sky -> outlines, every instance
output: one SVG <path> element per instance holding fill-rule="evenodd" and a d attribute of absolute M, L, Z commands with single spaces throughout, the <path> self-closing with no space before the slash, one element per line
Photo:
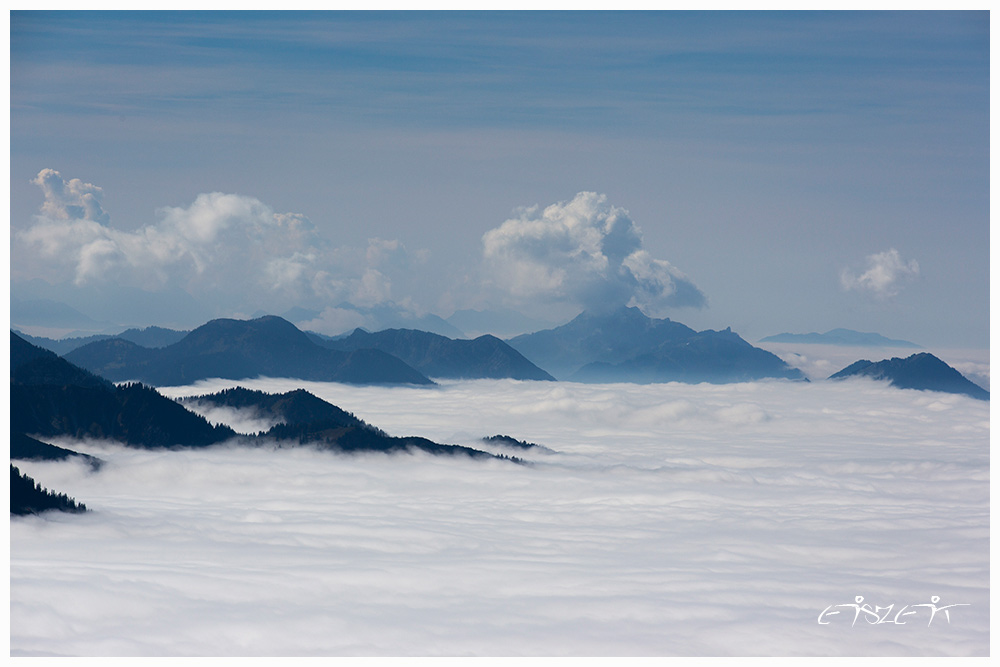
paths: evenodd
<path fill-rule="evenodd" d="M 55 441 L 106 460 L 99 472 L 72 462 L 19 462 L 22 471 L 87 505 L 87 515 L 48 514 L 10 520 L 11 655 L 427 655 L 988 656 L 990 649 L 989 403 L 958 395 L 897 389 L 867 379 L 803 384 L 778 381 L 720 385 L 604 385 L 496 380 L 442 382 L 437 388 L 369 387 L 259 379 L 238 384 L 274 393 L 302 387 L 394 435 L 418 434 L 442 442 L 484 447 L 478 438 L 503 433 L 546 449 L 512 452 L 532 465 L 425 455 L 346 456 L 306 449 L 220 447 L 149 452 L 96 441 Z M 874 607 L 894 606 L 888 623 L 875 624 L 867 613 L 855 622 L 851 606 L 859 596 Z M 202 395 L 237 383 L 212 379 L 190 387 L 160 388 L 171 397 Z M 252 432 L 260 421 L 229 413 L 227 422 Z M 929 606 L 959 605 L 930 619 Z"/>
<path fill-rule="evenodd" d="M 191 328 L 209 319 L 308 309 L 313 330 L 336 335 L 358 323 L 357 309 L 385 308 L 446 318 L 458 310 L 512 310 L 541 323 L 560 324 L 583 310 L 629 304 L 699 329 L 730 327 L 750 341 L 781 332 L 805 333 L 847 327 L 931 346 L 989 348 L 989 18 L 987 12 L 633 13 L 77 13 L 11 12 L 11 323 L 33 334 L 25 303 L 47 300 L 72 306 L 99 328 L 154 325 Z"/>

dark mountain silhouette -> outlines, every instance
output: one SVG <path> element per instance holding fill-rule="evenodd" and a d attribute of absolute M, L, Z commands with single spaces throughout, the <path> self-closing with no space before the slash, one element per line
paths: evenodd
<path fill-rule="evenodd" d="M 527 360 L 523 355 L 506 343 L 492 335 L 484 335 L 472 340 L 464 339 L 452 339 L 433 333 L 408 329 L 388 329 L 373 334 L 357 328 L 350 336 L 322 342 L 325 347 L 346 351 L 370 348 L 380 350 L 401 359 L 427 376 L 445 378 L 511 378 L 525 380 L 555 380 L 552 376 Z"/>
<path fill-rule="evenodd" d="M 429 379 L 399 359 L 381 351 L 368 349 L 345 352 L 322 347 L 286 320 L 274 315 L 251 320 L 220 319 L 211 321 L 189 333 L 180 341 L 160 349 L 149 349 L 115 339 L 90 343 L 66 355 L 66 359 L 114 381 L 137 380 L 159 386 L 189 384 L 201 379 L 216 378 L 239 379 L 263 376 L 364 384 L 433 384 Z"/>
<path fill-rule="evenodd" d="M 362 426 L 365 422 L 338 407 L 329 403 L 302 389 L 298 389 L 280 394 L 270 394 L 257 390 L 235 387 L 212 394 L 197 396 L 181 399 L 182 404 L 202 404 L 252 410 L 261 417 L 267 417 L 286 424 L 300 424 L 318 421 L 335 421 L 346 426 Z"/>
<path fill-rule="evenodd" d="M 189 401 L 242 409 L 252 409 L 258 414 L 282 420 L 266 432 L 258 434 L 257 441 L 274 441 L 306 445 L 342 452 L 370 452 L 375 451 L 388 453 L 403 452 L 414 449 L 436 454 L 465 455 L 477 458 L 512 458 L 503 456 L 498 457 L 476 449 L 461 446 L 440 444 L 421 437 L 393 437 L 351 414 L 301 389 L 279 394 L 272 394 L 238 387 L 213 394 L 194 397 Z"/>
<path fill-rule="evenodd" d="M 567 324 L 553 329 L 516 337 L 508 342 L 530 360 L 560 377 L 583 382 L 734 382 L 768 378 L 805 379 L 802 374 L 771 353 L 753 346 L 730 330 L 697 332 L 683 324 L 666 319 L 649 318 L 637 308 L 623 307 L 606 314 L 583 313 Z"/>
<path fill-rule="evenodd" d="M 888 338 L 876 333 L 867 333 L 841 328 L 836 328 L 822 334 L 816 333 L 799 334 L 785 333 L 764 337 L 760 342 L 796 343 L 811 344 L 822 344 L 848 346 L 888 347 L 904 347 L 917 348 L 922 347 L 909 341 Z"/>
<path fill-rule="evenodd" d="M 73 386 L 110 390 L 114 387 L 110 382 L 72 364 L 50 351 L 31 344 L 11 331 L 11 385 L 20 385 Z"/>
<path fill-rule="evenodd" d="M 962 394 L 981 400 L 989 400 L 989 392 L 968 380 L 958 371 L 930 353 L 918 353 L 904 359 L 896 357 L 878 362 L 863 360 L 858 361 L 830 376 L 830 379 L 842 379 L 855 376 L 866 377 L 877 380 L 888 380 L 891 385 L 901 388 L 927 390 Z"/>
<path fill-rule="evenodd" d="M 73 457 L 77 457 L 86 462 L 94 469 L 98 469 L 103 462 L 98 458 L 63 448 L 37 440 L 21 433 L 11 433 L 10 458 L 16 460 L 64 460 Z"/>
<path fill-rule="evenodd" d="M 527 450 L 540 447 L 539 445 L 519 440 L 507 435 L 500 434 L 482 438 L 482 441 L 488 444 L 496 444 L 519 449 Z"/>
<path fill-rule="evenodd" d="M 86 506 L 63 494 L 55 493 L 44 488 L 32 478 L 20 472 L 18 468 L 11 464 L 10 495 L 10 513 L 16 515 L 25 515 L 42 512 L 48 510 L 56 510 L 72 512 L 87 512 Z"/>
<path fill-rule="evenodd" d="M 276 395 L 242 388 L 236 388 L 187 400 L 253 410 L 279 419 L 284 422 L 257 436 L 239 436 L 226 425 L 214 426 L 178 402 L 160 395 L 155 389 L 134 382 L 116 386 L 40 348 L 31 345 L 12 332 L 11 423 L 12 441 L 29 454 L 40 453 L 46 456 L 61 456 L 57 450 L 24 435 L 106 438 L 143 448 L 178 447 L 203 447 L 235 439 L 245 444 L 279 441 L 285 443 L 308 444 L 338 451 L 371 451 L 394 452 L 416 449 L 438 454 L 462 454 L 478 457 L 493 456 L 471 448 L 436 443 L 420 437 L 393 437 L 347 412 L 301 389 Z M 46 363 L 45 372 L 38 372 L 38 367 Z"/>
<path fill-rule="evenodd" d="M 67 435 L 76 438 L 90 437 L 115 439 L 131 445 L 147 447 L 202 446 L 216 443 L 235 436 L 232 430 L 225 426 L 214 427 L 201 417 L 188 411 L 176 402 L 141 384 L 114 385 L 50 352 L 28 343 L 11 332 L 11 433 L 45 436 Z"/>

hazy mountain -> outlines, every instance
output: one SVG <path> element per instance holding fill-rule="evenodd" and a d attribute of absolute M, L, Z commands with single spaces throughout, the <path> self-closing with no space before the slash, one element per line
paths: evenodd
<path fill-rule="evenodd" d="M 118 339 L 103 340 L 88 344 L 65 355 L 68 360 L 114 381 L 137 380 L 156 385 L 182 385 L 209 378 L 243 379 L 261 376 L 282 377 L 361 384 L 433 384 L 429 379 L 397 358 L 381 351 L 368 349 L 345 352 L 323 347 L 286 320 L 275 316 L 267 316 L 252 320 L 217 319 L 193 330 L 176 343 L 157 349 L 149 349 Z"/>
<path fill-rule="evenodd" d="M 623 307 L 606 314 L 583 313 L 567 324 L 548 330 L 515 337 L 508 342 L 530 360 L 561 378 L 589 382 L 734 382 L 770 377 L 802 379 L 802 374 L 774 355 L 751 345 L 730 330 L 698 332 L 680 323 L 665 319 L 649 318 L 635 307 Z"/>
<path fill-rule="evenodd" d="M 108 333 L 134 326 L 144 326 L 152 323 L 173 328 L 186 328 L 198 322 L 203 322 L 212 316 L 212 311 L 182 289 L 175 287 L 151 291 L 116 283 L 112 281 L 79 285 L 72 281 L 52 284 L 38 279 L 11 284 L 12 293 L 25 300 L 46 300 L 69 305 L 84 315 L 87 320 L 76 322 L 69 326 L 50 327 L 68 330 L 75 329 L 85 333 Z M 12 323 L 22 328 L 43 323 L 38 317 L 31 317 L 29 322 L 12 318 Z M 164 316 L 169 312 L 169 320 Z"/>
<path fill-rule="evenodd" d="M 470 309 L 458 310 L 445 320 L 449 323 L 467 334 L 476 336 L 484 334 L 490 334 L 500 337 L 510 337 L 524 333 L 536 331 L 552 324 L 547 322 L 526 316 L 517 311 L 505 308 L 488 310 L 476 310 Z"/>
<path fill-rule="evenodd" d="M 691 383 L 709 382 L 714 383 L 743 382 L 767 378 L 804 379 L 804 375 L 772 353 L 753 346 L 729 329 L 722 331 L 705 330 L 680 340 L 667 340 L 648 351 L 619 363 L 594 362 L 585 366 L 571 376 L 570 380 L 585 382 L 631 382 L 644 383 L 677 381 Z"/>
<path fill-rule="evenodd" d="M 472 340 L 464 339 L 455 340 L 433 333 L 408 329 L 390 329 L 374 333 L 356 329 L 350 336 L 321 342 L 324 346 L 346 351 L 370 348 L 379 350 L 398 357 L 427 376 L 445 378 L 510 378 L 526 380 L 555 380 L 552 376 L 529 361 L 519 352 L 503 341 L 491 335 L 484 335 Z"/>
<path fill-rule="evenodd" d="M 608 314 L 595 314 L 585 311 L 568 323 L 555 328 L 518 336 L 508 340 L 509 344 L 531 361 L 559 378 L 566 378 L 587 364 L 597 362 L 616 364 L 646 352 L 667 340 L 680 340 L 695 334 L 693 329 L 671 320 L 649 318 L 635 307 L 622 307 Z"/>
<path fill-rule="evenodd" d="M 836 328 L 822 334 L 818 333 L 797 334 L 791 333 L 783 333 L 766 337 L 759 342 L 795 343 L 874 347 L 901 347 L 920 348 L 921 346 L 908 341 L 888 338 L 876 333 L 867 333 L 841 328 Z"/>
<path fill-rule="evenodd" d="M 108 326 L 108 322 L 99 322 L 63 302 L 43 298 L 35 299 L 25 299 L 11 298 L 11 323 L 18 326 L 34 326 L 63 329 L 98 329 Z"/>
<path fill-rule="evenodd" d="M 371 307 L 361 307 L 345 302 L 320 312 L 293 306 L 282 316 L 304 330 L 315 331 L 327 336 L 339 336 L 350 332 L 359 327 L 369 331 L 377 331 L 393 328 L 403 328 L 425 331 L 453 338 L 466 338 L 462 331 L 440 317 L 429 313 L 420 315 L 393 304 L 382 304 Z"/>
<path fill-rule="evenodd" d="M 854 376 L 868 377 L 877 380 L 888 380 L 891 385 L 901 388 L 927 390 L 962 394 L 981 400 L 989 400 L 989 392 L 968 380 L 961 373 L 930 353 L 918 353 L 904 359 L 896 357 L 878 362 L 863 360 L 858 361 L 830 376 L 830 379 L 841 379 Z"/>
<path fill-rule="evenodd" d="M 20 337 L 32 344 L 49 350 L 59 355 L 65 355 L 78 348 L 93 342 L 117 338 L 125 340 L 147 348 L 155 348 L 164 347 L 180 340 L 190 332 L 182 331 L 153 326 L 141 328 L 131 328 L 114 335 L 108 334 L 98 334 L 82 337 L 70 337 L 59 339 L 54 339 L 17 332 Z"/>
<path fill-rule="evenodd" d="M 51 510 L 74 512 L 87 512 L 86 506 L 63 494 L 47 490 L 30 477 L 20 472 L 20 470 L 11 463 L 10 468 L 10 513 L 16 515 L 26 515 Z"/>

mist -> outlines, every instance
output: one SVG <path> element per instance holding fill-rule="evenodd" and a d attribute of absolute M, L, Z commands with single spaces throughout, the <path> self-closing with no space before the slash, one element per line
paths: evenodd
<path fill-rule="evenodd" d="M 340 455 L 311 449 L 225 446 L 201 450 L 141 451 L 106 442 L 57 441 L 107 461 L 97 473 L 73 462 L 25 462 L 22 471 L 91 507 L 87 516 L 45 515 L 11 521 L 11 655 L 989 655 L 989 404 L 961 396 L 899 389 L 866 380 L 804 384 L 779 381 L 724 385 L 596 385 L 502 381 L 443 381 L 437 388 L 373 387 L 260 379 L 253 381 L 212 381 L 162 390 L 173 397 L 200 395 L 237 385 L 274 392 L 302 387 L 394 435 L 414 435 L 521 456 L 527 464 L 424 455 Z M 851 623 L 853 611 L 821 617 L 829 606 L 853 603 L 858 595 L 872 605 L 917 611 L 896 624 Z M 545 447 L 526 451 L 487 447 L 478 439 L 498 432 Z M 962 604 L 928 622 L 932 595 L 943 605 Z M 218 413 L 213 418 L 252 428 L 247 415 Z"/>

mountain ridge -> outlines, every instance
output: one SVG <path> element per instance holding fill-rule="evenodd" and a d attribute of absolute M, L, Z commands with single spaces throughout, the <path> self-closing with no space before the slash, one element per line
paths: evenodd
<path fill-rule="evenodd" d="M 236 380 L 261 376 L 294 378 L 306 380 L 343 382 L 355 384 L 405 384 L 428 385 L 434 382 L 398 358 L 383 352 L 369 349 L 345 352 L 324 347 L 286 320 L 276 316 L 266 316 L 252 320 L 216 319 L 194 329 L 177 342 L 162 348 L 146 348 L 118 339 L 96 341 L 68 353 L 65 359 L 115 381 L 136 380 L 160 386 L 190 384 L 196 381 L 215 377 Z"/>
<path fill-rule="evenodd" d="M 546 369 L 558 378 L 587 382 L 724 382 L 743 381 L 770 377 L 803 380 L 803 374 L 771 353 L 751 345 L 728 328 L 721 331 L 706 330 L 701 332 L 667 318 L 650 318 L 636 307 L 622 307 L 607 313 L 584 312 L 566 324 L 551 329 L 515 337 L 509 340 L 509 344 L 538 366 Z"/>
<path fill-rule="evenodd" d="M 934 355 L 925 352 L 915 354 L 905 358 L 894 357 L 877 362 L 866 360 L 860 360 L 831 375 L 828 379 L 837 380 L 853 377 L 866 377 L 876 380 L 888 380 L 890 385 L 900 388 L 926 390 L 963 394 L 979 400 L 989 400 L 989 392 L 969 380 L 958 371 Z"/>
<path fill-rule="evenodd" d="M 861 332 L 844 328 L 835 328 L 822 334 L 813 332 L 805 334 L 783 333 L 762 338 L 759 342 L 793 343 L 808 344 L 823 344 L 847 346 L 872 347 L 896 347 L 919 348 L 923 346 L 904 340 L 888 338 L 877 333 Z"/>
<path fill-rule="evenodd" d="M 486 378 L 509 378 L 523 380 L 555 380 L 551 375 L 531 362 L 509 344 L 490 334 L 485 334 L 474 339 L 453 339 L 430 332 L 408 329 L 388 329 L 372 333 L 358 328 L 348 336 L 333 340 L 324 340 L 321 344 L 332 349 L 347 351 L 368 348 L 374 348 L 395 356 L 430 377 L 465 379 Z"/>

